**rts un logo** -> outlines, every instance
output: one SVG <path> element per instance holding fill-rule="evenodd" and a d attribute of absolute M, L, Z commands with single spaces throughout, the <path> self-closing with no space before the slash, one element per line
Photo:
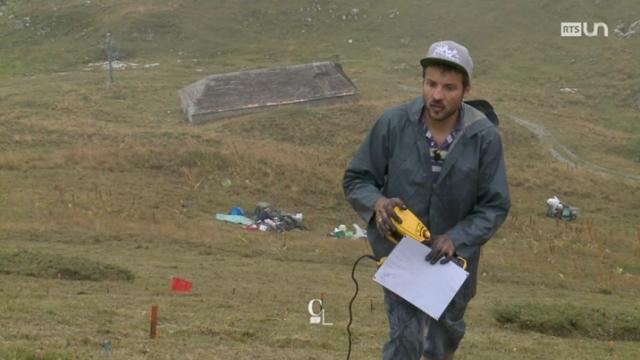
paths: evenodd
<path fill-rule="evenodd" d="M 561 37 L 582 37 L 580 36 L 594 37 L 599 36 L 600 29 L 602 29 L 604 37 L 608 37 L 608 28 L 607 24 L 601 22 L 593 23 L 591 25 L 591 29 L 589 28 L 589 24 L 585 22 L 561 22 Z"/>

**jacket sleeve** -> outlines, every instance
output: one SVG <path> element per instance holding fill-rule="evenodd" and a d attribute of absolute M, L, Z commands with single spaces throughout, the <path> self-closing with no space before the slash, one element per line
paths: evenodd
<path fill-rule="evenodd" d="M 460 256 L 468 256 L 489 240 L 502 224 L 505 219 L 510 207 L 510 197 L 508 188 L 502 143 L 497 130 L 485 145 L 480 159 L 478 183 L 477 201 L 471 212 L 446 233 L 453 241 Z"/>
<path fill-rule="evenodd" d="M 373 208 L 376 201 L 383 195 L 381 190 L 385 184 L 388 165 L 389 151 L 388 127 L 389 123 L 388 119 L 383 115 L 376 123 L 357 151 L 354 157 L 344 173 L 343 180 L 343 190 L 348 201 L 363 220 L 368 224 L 374 214 Z"/>

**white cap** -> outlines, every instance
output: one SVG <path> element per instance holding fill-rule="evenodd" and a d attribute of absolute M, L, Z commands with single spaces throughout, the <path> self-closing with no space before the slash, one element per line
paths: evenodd
<path fill-rule="evenodd" d="M 433 43 L 428 50 L 426 56 L 420 61 L 423 68 L 424 68 L 433 63 L 443 63 L 451 65 L 465 72 L 470 80 L 471 80 L 473 69 L 473 62 L 471 57 L 467 48 L 453 41 L 446 40 L 448 41 L 441 41 Z"/>

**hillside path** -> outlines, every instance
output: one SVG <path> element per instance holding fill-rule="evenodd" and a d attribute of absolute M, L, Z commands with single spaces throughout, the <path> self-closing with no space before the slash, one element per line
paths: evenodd
<path fill-rule="evenodd" d="M 640 176 L 608 168 L 591 162 L 582 158 L 568 149 L 559 142 L 544 126 L 524 119 L 511 114 L 508 117 L 515 122 L 533 132 L 542 142 L 546 144 L 552 156 L 559 161 L 568 164 L 575 166 L 581 166 L 592 172 L 630 180 L 640 181 Z"/>

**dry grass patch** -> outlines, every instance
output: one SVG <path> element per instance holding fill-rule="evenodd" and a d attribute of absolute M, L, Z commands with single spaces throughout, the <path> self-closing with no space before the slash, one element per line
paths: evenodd
<path fill-rule="evenodd" d="M 71 257 L 18 250 L 20 251 L 0 253 L 0 273 L 7 274 L 21 275 L 42 278 L 55 278 L 67 280 L 87 280 L 91 281 L 116 280 L 132 281 L 136 276 L 131 271 L 122 267 L 98 262 L 82 258 Z"/>
<path fill-rule="evenodd" d="M 566 337 L 580 336 L 598 340 L 615 341 L 640 341 L 640 317 L 636 312 L 619 310 L 614 311 L 602 308 L 593 308 L 581 307 L 570 304 L 546 304 L 530 302 L 517 304 L 497 304 L 492 310 L 493 317 L 499 323 L 506 326 L 512 326 L 522 330 L 528 330 L 555 336 Z"/>

